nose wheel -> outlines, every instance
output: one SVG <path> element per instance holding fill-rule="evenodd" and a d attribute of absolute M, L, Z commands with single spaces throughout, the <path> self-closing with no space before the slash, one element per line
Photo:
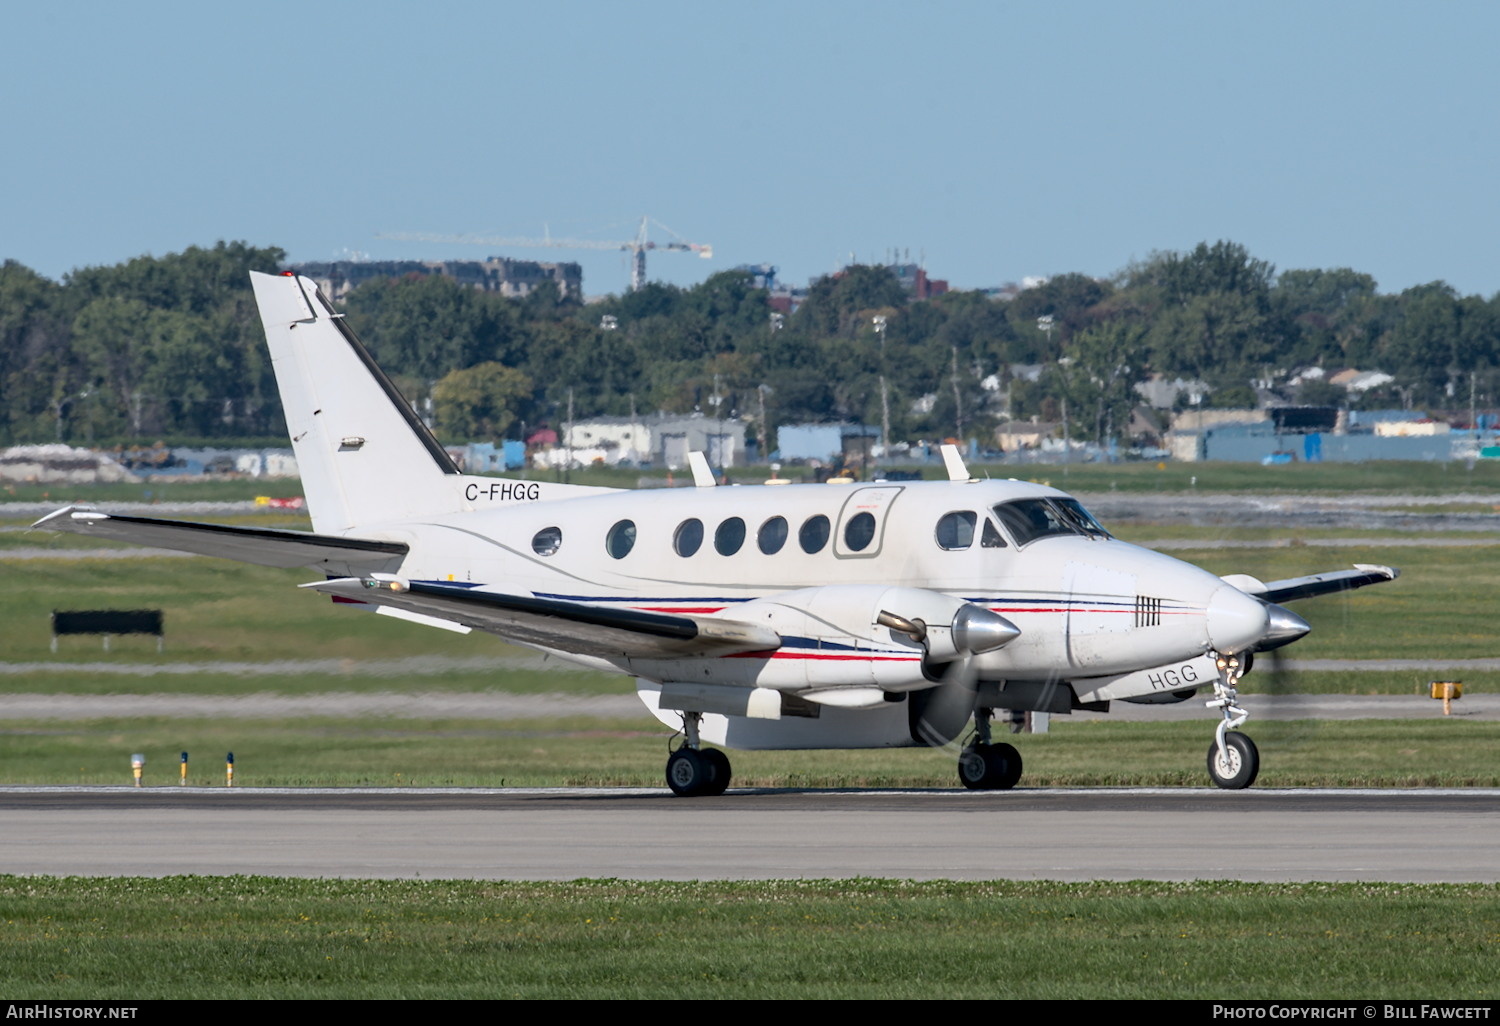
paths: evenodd
<path fill-rule="evenodd" d="M 1222 744 L 1216 739 L 1211 745 L 1207 754 L 1208 772 L 1216 785 L 1225 789 L 1246 789 L 1255 781 L 1259 767 L 1259 757 L 1257 747 L 1249 737 L 1237 731 L 1225 733 Z"/>
<path fill-rule="evenodd" d="M 1223 717 L 1216 730 L 1216 737 L 1208 752 L 1207 765 L 1210 777 L 1218 787 L 1226 789 L 1247 789 L 1257 778 L 1259 767 L 1258 750 L 1253 741 L 1237 729 L 1248 719 L 1249 713 L 1238 705 L 1237 684 L 1245 669 L 1236 655 L 1216 654 L 1218 678 L 1214 686 L 1215 698 L 1207 703 L 1207 707 L 1220 709 Z"/>

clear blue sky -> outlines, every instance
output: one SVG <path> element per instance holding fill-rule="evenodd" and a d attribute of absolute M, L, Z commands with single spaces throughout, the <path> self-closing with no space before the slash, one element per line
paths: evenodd
<path fill-rule="evenodd" d="M 1152 252 L 1230 238 L 1280 269 L 1347 266 L 1372 274 L 1384 292 L 1442 278 L 1466 294 L 1500 292 L 1499 4 L 1491 2 L 841 2 L 572 2 L 31 3 L 0 4 L 0 254 L 55 278 L 71 269 L 232 238 L 285 248 L 292 260 L 325 260 L 348 248 L 380 258 L 486 257 L 488 249 L 375 240 L 378 231 L 473 232 L 627 238 L 643 213 L 716 250 L 712 263 L 681 254 L 656 254 L 650 276 L 686 285 L 739 263 L 771 262 L 793 283 L 899 247 L 924 256 L 929 272 L 965 289 L 1069 270 L 1105 276 Z M 518 249 L 505 255 L 583 262 L 587 292 L 619 291 L 627 277 L 620 254 Z"/>

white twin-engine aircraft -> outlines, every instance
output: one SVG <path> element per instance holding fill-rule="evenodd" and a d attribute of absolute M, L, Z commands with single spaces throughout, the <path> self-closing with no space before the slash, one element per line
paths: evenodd
<path fill-rule="evenodd" d="M 327 577 L 303 587 L 410 621 L 461 632 L 477 629 L 590 667 L 630 674 L 647 709 L 684 738 L 667 761 L 666 781 L 677 795 L 721 794 L 731 781 L 729 759 L 717 748 L 796 749 L 959 745 L 958 778 L 969 789 L 1009 789 L 1021 778 L 1021 755 L 990 733 L 994 712 L 1107 710 L 1111 701 L 1171 702 L 1209 686 L 1222 717 L 1206 762 L 1216 785 L 1247 788 L 1258 774 L 1257 749 L 1243 733 L 1236 685 L 1252 653 L 1290 643 L 1310 630 L 1307 622 L 1277 603 L 1394 579 L 1397 571 L 1378 565 L 1266 584 L 1246 575 L 1221 579 L 1187 563 L 1114 539 L 1073 497 L 1031 482 L 972 480 L 954 448 L 944 450 L 948 481 L 718 488 L 702 455 L 692 454 L 695 488 L 633 491 L 464 475 L 311 281 L 291 275 L 251 275 L 315 532 L 243 528 L 116 515 L 70 506 L 36 525 L 278 567 L 306 567 Z"/>

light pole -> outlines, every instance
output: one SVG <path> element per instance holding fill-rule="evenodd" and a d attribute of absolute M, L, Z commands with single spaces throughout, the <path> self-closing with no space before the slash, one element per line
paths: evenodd
<path fill-rule="evenodd" d="M 87 397 L 91 394 L 91 389 L 86 389 L 78 393 L 65 397 L 54 399 L 51 404 L 55 414 L 55 427 L 56 441 L 61 442 L 63 437 L 63 411 L 72 404 L 75 400 Z"/>

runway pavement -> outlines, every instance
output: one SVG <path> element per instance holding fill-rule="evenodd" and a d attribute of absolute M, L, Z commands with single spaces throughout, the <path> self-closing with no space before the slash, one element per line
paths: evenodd
<path fill-rule="evenodd" d="M 13 693 L 0 696 L 0 721 L 79 720 L 149 717 L 236 719 L 307 717 L 382 717 L 424 719 L 523 719 L 580 717 L 648 721 L 649 713 L 625 682 L 619 693 L 600 695 L 553 693 L 525 694 L 496 691 L 470 692 L 328 692 L 300 695 L 267 692 L 243 695 L 215 695 L 198 693 L 84 694 Z M 1419 695 L 1246 695 L 1241 700 L 1255 721 L 1442 718 L 1441 704 Z M 1114 701 L 1110 713 L 1069 713 L 1076 720 L 1099 719 L 1121 722 L 1213 721 L 1218 713 L 1205 707 L 1209 692 L 1173 705 L 1142 705 Z M 1451 718 L 1489 721 L 1500 719 L 1500 695 L 1470 692 L 1453 704 Z"/>
<path fill-rule="evenodd" d="M 1500 882 L 1500 790 L 1473 791 L 1020 789 L 1011 792 L 767 790 L 732 791 L 717 799 L 679 799 L 663 789 L 409 790 L 160 789 L 0 789 L 0 871 L 23 874 L 94 875 L 259 874 L 300 877 L 427 878 L 562 880 L 589 877 L 674 880 L 887 877 L 923 879 L 1109 879 L 1297 881 Z"/>

